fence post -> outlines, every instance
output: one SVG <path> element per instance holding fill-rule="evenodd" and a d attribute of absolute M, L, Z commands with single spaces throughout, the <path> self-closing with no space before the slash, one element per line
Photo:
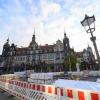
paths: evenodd
<path fill-rule="evenodd" d="M 57 100 L 60 100 L 60 87 L 57 87 Z"/>

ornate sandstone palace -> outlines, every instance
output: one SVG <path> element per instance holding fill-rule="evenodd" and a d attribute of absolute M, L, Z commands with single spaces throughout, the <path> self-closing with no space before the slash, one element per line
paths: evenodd
<path fill-rule="evenodd" d="M 63 43 L 62 41 L 58 39 L 55 44 L 51 45 L 45 44 L 47 45 L 38 45 L 36 41 L 35 34 L 35 30 L 34 33 L 32 37 L 32 41 L 30 42 L 28 47 L 21 47 L 21 48 L 14 46 L 16 45 L 12 43 L 10 46 L 9 41 L 9 39 L 6 40 L 8 41 L 4 44 L 2 53 L 1 58 L 2 58 L 0 62 L 1 62 L 1 67 L 2 65 L 5 69 L 6 71 L 6 68 L 9 70 L 13 68 L 14 70 L 23 69 L 21 70 L 26 69 L 34 69 L 34 70 L 39 72 L 42 71 L 61 71 L 63 70 L 64 72 L 64 66 L 63 66 L 65 55 L 68 56 L 73 53 L 75 53 L 75 55 L 80 62 L 85 59 L 86 61 L 84 62 L 89 62 L 90 58 L 92 58 L 94 59 L 93 53 L 91 48 L 89 47 L 88 46 L 87 50 L 83 50 L 83 52 L 74 52 L 74 49 L 70 48 L 69 39 L 66 35 L 66 32 L 64 32 L 64 34 Z"/>
<path fill-rule="evenodd" d="M 9 41 L 9 39 L 6 40 L 8 41 L 4 44 L 3 48 L 2 55 L 3 66 L 14 66 L 19 67 L 19 66 L 23 67 L 28 66 L 35 67 L 32 69 L 36 69 L 37 66 L 39 66 L 38 70 L 44 70 L 42 69 L 51 70 L 61 70 L 63 69 L 64 55 L 70 53 L 70 50 L 72 50 L 70 47 L 69 41 L 68 36 L 67 38 L 65 31 L 64 34 L 63 42 L 58 39 L 55 44 L 51 45 L 45 44 L 47 45 L 38 45 L 36 41 L 35 35 L 35 31 L 32 38 L 32 40 L 29 45 L 28 47 L 24 47 L 20 48 L 16 47 L 15 44 L 11 44 L 10 46 Z M 46 69 L 45 67 L 46 65 Z"/>

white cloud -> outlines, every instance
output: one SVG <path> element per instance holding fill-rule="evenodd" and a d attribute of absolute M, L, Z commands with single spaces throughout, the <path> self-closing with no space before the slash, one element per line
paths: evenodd
<path fill-rule="evenodd" d="M 9 8 L 9 11 L 11 11 L 11 15 L 9 14 L 8 16 L 9 22 L 5 22 L 5 19 L 4 22 L 7 23 L 3 26 L 2 31 L 3 32 L 10 33 L 11 41 L 13 41 L 19 46 L 28 46 L 29 42 L 31 41 L 34 30 L 34 26 L 35 27 L 36 33 L 36 39 L 39 44 L 43 44 L 47 43 L 50 44 L 55 42 L 58 38 L 62 40 L 64 31 L 64 26 L 66 31 L 66 32 L 70 40 L 71 47 L 75 47 L 75 50 L 79 51 L 80 50 L 84 49 L 89 43 L 93 48 L 92 43 L 89 38 L 90 38 L 90 34 L 87 34 L 84 30 L 80 23 L 81 20 L 83 20 L 85 12 L 86 13 L 88 13 L 90 15 L 96 14 L 96 25 L 100 25 L 99 22 L 100 22 L 99 15 L 100 17 L 99 10 L 100 6 L 99 5 L 100 1 L 98 0 L 97 1 L 90 4 L 90 0 L 86 0 L 89 2 L 87 2 L 83 0 L 73 1 L 75 0 L 68 1 L 70 0 L 62 0 L 65 1 L 65 4 L 61 4 L 56 2 L 53 2 L 53 0 L 50 1 L 46 0 L 40 0 L 39 4 L 37 5 L 34 4 L 35 0 L 33 1 L 34 0 L 25 1 L 27 5 L 27 7 L 22 4 L 24 3 L 20 0 L 15 0 L 13 1 L 15 5 L 14 11 Z M 100 35 L 99 34 L 100 31 L 99 26 L 94 33 L 95 36 L 97 36 L 97 40 L 99 39 Z M 2 46 L 6 39 L 4 38 L 9 36 L 8 35 L 7 33 L 7 36 L 3 36 L 2 40 L 3 39 L 5 39 L 2 44 L 0 43 Z M 99 51 L 100 49 L 99 42 L 97 41 L 97 45 L 99 46 Z M 2 12 L 0 9 L 0 13 L 2 16 Z M 60 0 L 58 1 L 62 2 Z M 28 8 L 28 10 L 25 9 Z M 85 32 L 82 32 L 83 31 Z M 14 37 L 15 36 L 17 37 Z"/>
<path fill-rule="evenodd" d="M 45 1 L 41 0 L 40 5 L 41 9 L 41 13 L 44 19 L 48 17 L 49 15 L 59 13 L 60 11 L 60 5 L 56 3 L 49 3 L 45 0 L 43 0 Z"/>

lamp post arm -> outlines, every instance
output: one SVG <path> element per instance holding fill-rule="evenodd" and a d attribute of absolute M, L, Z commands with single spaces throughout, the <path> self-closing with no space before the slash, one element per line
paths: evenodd
<path fill-rule="evenodd" d="M 100 58 L 99 53 L 97 47 L 96 40 L 95 42 L 96 38 L 97 37 L 93 36 L 93 33 L 90 28 L 91 37 L 92 38 L 90 38 L 93 43 L 96 54 L 99 65 L 98 63 L 99 67 L 100 70 Z"/>
<path fill-rule="evenodd" d="M 100 60 L 99 53 L 97 47 L 97 45 L 95 41 L 95 37 L 91 37 L 91 41 L 93 41 L 94 48 L 96 53 L 97 58 L 100 64 Z"/>
<path fill-rule="evenodd" d="M 87 18 L 87 23 L 91 34 L 91 38 L 90 38 L 93 43 L 96 54 L 99 65 L 98 63 L 99 67 L 100 70 L 100 58 L 99 53 L 97 47 L 96 40 L 95 42 L 96 38 L 97 37 L 93 36 L 93 33 L 90 27 L 88 19 Z"/>

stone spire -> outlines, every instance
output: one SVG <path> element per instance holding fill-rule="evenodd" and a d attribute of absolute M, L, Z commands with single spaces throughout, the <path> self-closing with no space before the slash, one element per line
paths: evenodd
<path fill-rule="evenodd" d="M 35 27 L 34 29 L 34 33 L 33 34 L 32 41 L 36 42 L 35 41 Z"/>
<path fill-rule="evenodd" d="M 34 33 L 32 39 L 32 40 L 29 45 L 30 48 L 32 49 L 36 49 L 38 46 L 37 42 L 36 44 L 35 35 L 35 27 L 34 29 Z"/>

